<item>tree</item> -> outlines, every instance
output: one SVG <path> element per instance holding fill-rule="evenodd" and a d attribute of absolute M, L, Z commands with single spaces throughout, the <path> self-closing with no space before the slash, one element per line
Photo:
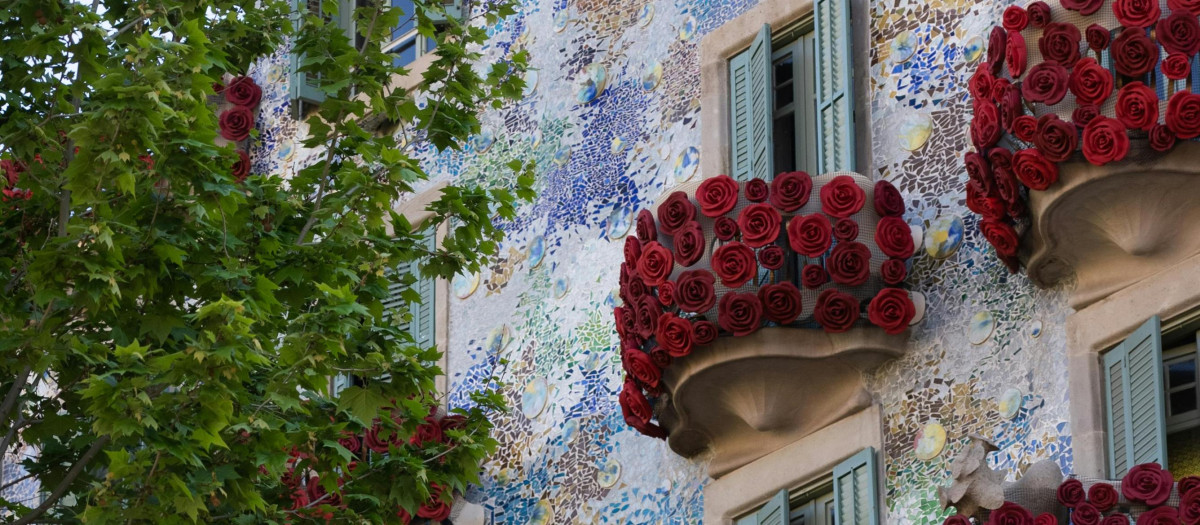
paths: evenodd
<path fill-rule="evenodd" d="M 0 282 L 0 452 L 11 452 L 18 442 L 38 450 L 20 465 L 44 490 L 41 504 L 0 500 L 0 513 L 23 523 L 46 519 L 95 522 L 295 522 L 332 519 L 380 522 L 440 506 L 475 478 L 479 462 L 494 446 L 486 414 L 504 403 L 495 391 L 477 394 L 471 407 L 439 420 L 434 415 L 438 349 L 420 347 L 398 324 L 409 312 L 383 309 L 389 283 L 415 280 L 389 271 L 403 261 L 442 277 L 477 270 L 502 237 L 491 216 L 513 217 L 515 198 L 531 198 L 532 166 L 513 161 L 515 193 L 449 185 L 431 206 L 432 222 L 451 226 L 437 250 L 420 245 L 421 233 L 392 207 L 427 176 L 408 145 L 424 139 L 440 149 L 456 148 L 479 129 L 478 108 L 501 105 L 521 94 L 525 54 L 512 52 L 500 65 L 478 65 L 487 26 L 514 11 L 514 1 L 491 2 L 472 11 L 484 24 L 450 19 L 439 32 L 430 15 L 442 12 L 440 1 L 404 14 L 385 0 L 362 1 L 353 13 L 360 31 L 354 40 L 314 13 L 290 13 L 289 1 L 95 0 L 15 0 L 0 11 L 0 156 L 6 176 L 0 211 L 0 265 L 10 270 Z M 255 84 L 243 76 L 254 61 L 290 40 L 328 97 L 307 119 L 306 147 L 324 149 L 324 159 L 287 180 L 270 173 L 247 173 L 245 113 L 235 107 L 258 102 Z M 415 16 L 421 35 L 439 40 L 422 94 L 389 88 L 391 75 L 404 73 L 379 46 L 402 17 Z M 408 140 L 366 132 L 357 123 L 370 113 L 391 120 Z M 332 397 L 328 378 L 351 372 L 363 381 Z M 324 14 L 336 15 L 337 1 L 324 0 Z M 364 438 L 385 454 L 355 444 Z"/>

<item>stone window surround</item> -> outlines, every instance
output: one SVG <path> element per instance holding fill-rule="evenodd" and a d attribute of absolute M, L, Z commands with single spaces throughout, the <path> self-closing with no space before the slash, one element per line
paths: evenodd
<path fill-rule="evenodd" d="M 1075 475 L 1103 479 L 1107 477 L 1107 437 L 1102 383 L 1101 354 L 1120 343 L 1148 318 L 1157 314 L 1162 318 L 1162 328 L 1164 332 L 1194 320 L 1200 305 L 1200 285 L 1192 284 L 1200 273 L 1200 254 L 1196 254 L 1159 273 L 1144 279 L 1083 308 L 1070 315 L 1066 323 L 1069 410 Z"/>
<path fill-rule="evenodd" d="M 442 354 L 438 364 L 443 373 L 434 380 L 437 391 L 443 395 L 448 394 L 448 381 L 445 374 L 448 366 L 449 342 L 449 280 L 438 277 L 435 284 L 435 344 Z M 449 184 L 444 181 L 432 186 L 396 206 L 396 212 L 405 217 L 414 229 L 419 229 L 424 222 L 433 218 L 434 213 L 425 209 L 433 202 L 442 196 L 442 190 Z M 448 225 L 444 223 L 437 226 L 435 243 L 439 246 L 448 233 Z M 444 398 L 441 404 L 445 406 Z M 389 224 L 389 234 L 391 229 Z"/>
<path fill-rule="evenodd" d="M 779 31 L 813 13 L 815 0 L 762 0 L 756 6 L 722 25 L 704 37 L 700 44 L 701 90 L 700 104 L 701 136 L 700 174 L 703 179 L 731 172 L 730 143 L 729 59 L 748 48 L 764 23 L 769 24 L 773 31 Z M 854 82 L 855 156 L 858 173 L 870 175 L 872 155 L 869 104 L 869 86 L 867 82 Z M 871 12 L 869 0 L 851 0 L 853 12 L 860 14 L 851 18 L 852 44 L 856 56 L 853 62 L 853 79 L 867 79 L 870 71 L 870 16 L 862 16 Z"/>
<path fill-rule="evenodd" d="M 704 489 L 704 523 L 724 525 L 733 525 L 734 519 L 761 507 L 783 488 L 792 491 L 809 485 L 829 475 L 838 464 L 866 447 L 875 447 L 877 455 L 883 450 L 883 425 L 880 407 L 876 404 L 817 431 L 709 483 Z M 885 461 L 876 461 L 880 470 L 875 477 L 882 481 L 885 468 Z M 882 512 L 886 508 L 882 501 L 877 507 Z"/>

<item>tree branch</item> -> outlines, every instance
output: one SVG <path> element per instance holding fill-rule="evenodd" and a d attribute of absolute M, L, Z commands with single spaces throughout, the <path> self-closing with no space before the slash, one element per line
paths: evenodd
<path fill-rule="evenodd" d="M 32 365 L 26 365 L 20 373 L 4 399 L 3 404 L 0 404 L 0 423 L 7 421 L 11 411 L 15 406 L 20 393 L 26 385 L 32 369 Z M 3 452 L 4 448 L 0 448 L 0 452 Z"/>
<path fill-rule="evenodd" d="M 79 460 L 75 463 L 52 493 L 34 510 L 11 525 L 25 525 L 33 522 L 53 506 L 66 492 L 70 486 L 79 476 L 87 465 L 95 456 L 110 440 L 110 436 L 103 436 L 94 442 Z"/>

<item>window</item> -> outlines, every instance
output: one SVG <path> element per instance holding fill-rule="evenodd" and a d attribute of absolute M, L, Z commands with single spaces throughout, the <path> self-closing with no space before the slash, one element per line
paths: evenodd
<path fill-rule="evenodd" d="M 735 525 L 879 525 L 878 478 L 874 447 L 867 447 L 833 468 L 832 476 L 808 489 L 790 492 L 786 489 L 779 492 L 767 503 L 753 512 L 736 520 Z"/>
<path fill-rule="evenodd" d="M 805 20 L 773 39 L 769 24 L 764 24 L 748 49 L 730 59 L 729 70 L 732 175 L 737 179 L 761 178 L 769 181 L 776 172 L 803 170 L 814 174 L 855 170 L 854 111 L 851 52 L 850 0 L 817 0 L 812 19 Z"/>
<path fill-rule="evenodd" d="M 292 52 L 290 56 L 291 76 L 289 83 L 290 98 L 301 103 L 295 105 L 299 114 L 303 114 L 303 103 L 318 104 L 325 99 L 325 94 L 320 89 L 320 76 L 297 71 L 304 60 L 303 56 Z M 305 13 L 311 13 L 322 15 L 328 23 L 333 23 L 332 16 L 324 16 L 323 0 L 292 0 L 292 8 L 293 24 L 298 28 L 304 19 Z M 336 22 L 349 38 L 354 38 L 353 10 L 355 5 L 352 0 L 338 0 L 338 5 Z"/>
<path fill-rule="evenodd" d="M 1159 318 L 1155 316 L 1148 320 L 1123 342 L 1103 355 L 1103 382 L 1105 386 L 1105 411 L 1108 440 L 1109 476 L 1122 477 L 1132 465 L 1149 462 L 1158 462 L 1178 477 L 1200 474 L 1200 378 L 1197 374 L 1197 364 L 1200 359 L 1200 333 L 1190 326 L 1163 332 Z M 1164 341 L 1170 347 L 1164 351 Z"/>
<path fill-rule="evenodd" d="M 389 41 L 382 46 L 382 51 L 396 55 L 393 61 L 395 66 L 406 66 L 414 62 L 417 58 L 434 50 L 437 44 L 436 39 L 423 37 L 417 32 L 413 0 L 391 0 L 391 7 L 401 10 L 400 25 L 393 29 Z M 458 18 L 462 18 L 462 0 L 444 0 L 443 5 L 448 15 Z M 440 14 L 429 13 L 437 24 Z"/>

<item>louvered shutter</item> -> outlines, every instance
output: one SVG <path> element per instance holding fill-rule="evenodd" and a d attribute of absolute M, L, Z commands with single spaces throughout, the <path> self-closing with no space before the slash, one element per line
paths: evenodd
<path fill-rule="evenodd" d="M 879 525 L 878 487 L 875 452 L 874 448 L 868 447 L 836 466 L 833 472 L 835 519 L 836 525 Z"/>
<path fill-rule="evenodd" d="M 1106 428 L 1108 434 L 1110 479 L 1123 477 L 1131 466 L 1154 461 L 1166 468 L 1166 441 L 1163 378 L 1160 372 L 1162 360 L 1161 325 L 1159 317 L 1153 316 L 1117 347 L 1103 355 L 1103 379 L 1105 384 Z"/>
<path fill-rule="evenodd" d="M 771 180 L 773 173 L 772 126 L 773 97 L 772 92 L 771 33 L 769 25 L 764 24 L 749 49 L 730 60 L 730 103 L 732 176 L 740 181 L 756 177 Z"/>
<path fill-rule="evenodd" d="M 770 501 L 753 513 L 736 520 L 735 525 L 788 525 L 790 513 L 788 490 L 784 489 L 775 494 Z"/>
<path fill-rule="evenodd" d="M 420 297 L 419 301 L 407 304 L 411 319 L 399 322 L 398 326 L 411 334 L 416 344 L 424 348 L 431 347 L 435 344 L 436 326 L 436 277 L 426 277 L 421 275 L 418 264 L 405 262 L 396 266 L 394 270 L 395 278 L 389 286 L 387 300 L 383 303 L 386 317 L 392 315 L 404 302 L 402 295 L 406 287 L 398 281 L 404 275 L 412 273 L 416 279 L 412 286 Z M 436 231 L 431 228 L 424 235 L 421 241 L 423 247 L 429 250 L 436 250 Z"/>
<path fill-rule="evenodd" d="M 318 104 L 326 99 L 325 93 L 320 89 L 320 75 L 298 71 L 304 60 L 304 55 L 292 52 L 290 56 L 291 77 L 289 83 L 289 88 L 291 99 L 314 104 Z M 330 19 L 325 15 L 322 5 L 322 0 L 292 0 L 292 14 L 294 27 L 298 30 L 307 15 L 312 14 Z M 354 42 L 355 29 L 353 19 L 355 4 L 354 0 L 339 0 L 338 5 L 338 17 L 336 22 L 349 38 Z"/>
<path fill-rule="evenodd" d="M 352 380 L 350 374 L 339 374 L 333 377 L 331 388 L 331 397 L 335 397 L 339 395 L 341 391 L 352 384 Z"/>
<path fill-rule="evenodd" d="M 852 44 L 850 20 L 850 0 L 817 0 L 815 10 L 815 29 L 817 44 L 816 99 L 819 163 L 820 174 L 838 171 L 855 171 L 854 138 Z"/>
<path fill-rule="evenodd" d="M 399 281 L 400 277 L 414 271 L 415 265 L 407 262 L 402 262 L 393 269 L 388 287 L 388 293 L 387 298 L 383 303 L 385 321 L 391 322 L 394 316 L 399 313 L 399 308 L 405 304 L 402 294 L 407 287 Z M 410 322 L 401 319 L 394 320 L 398 328 L 403 331 L 410 331 Z"/>

